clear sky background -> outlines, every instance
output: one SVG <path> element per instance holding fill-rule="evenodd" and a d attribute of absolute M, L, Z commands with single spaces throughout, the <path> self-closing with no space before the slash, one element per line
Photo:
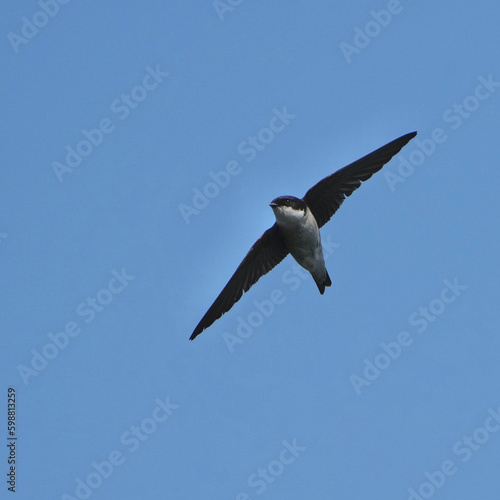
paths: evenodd
<path fill-rule="evenodd" d="M 500 6 L 495 1 L 233 1 L 131 2 L 68 1 L 6 2 L 0 22 L 2 72 L 0 137 L 1 387 L 1 497 L 8 498 L 7 393 L 13 387 L 16 395 L 15 464 L 17 500 L 23 499 L 342 499 L 498 499 L 500 487 L 500 378 L 498 228 L 500 73 L 498 62 Z M 311 277 L 301 278 L 291 256 L 260 280 L 227 314 L 191 343 L 188 337 L 257 238 L 275 221 L 268 203 L 279 194 L 302 196 L 315 182 L 399 136 L 417 130 L 419 136 L 348 199 L 322 232 L 332 284 L 321 297 Z"/>

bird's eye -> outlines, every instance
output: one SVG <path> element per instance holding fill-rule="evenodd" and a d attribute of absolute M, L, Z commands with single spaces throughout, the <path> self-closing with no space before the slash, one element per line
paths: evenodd
<path fill-rule="evenodd" d="M 290 205 L 291 201 L 291 200 L 287 198 L 285 201 L 287 205 Z"/>

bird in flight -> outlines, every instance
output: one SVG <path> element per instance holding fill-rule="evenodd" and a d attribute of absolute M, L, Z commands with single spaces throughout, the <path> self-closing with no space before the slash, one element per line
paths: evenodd
<path fill-rule="evenodd" d="M 275 224 L 265 232 L 252 247 L 224 288 L 193 331 L 190 340 L 194 340 L 199 334 L 232 308 L 235 303 L 264 275 L 276 266 L 290 253 L 298 264 L 310 272 L 321 294 L 332 284 L 325 266 L 319 229 L 333 216 L 345 199 L 365 181 L 377 172 L 413 138 L 417 135 L 416 131 L 398 138 L 325 178 L 309 189 L 302 199 L 291 196 L 280 196 L 271 201 L 270 205 L 276 218 Z"/>

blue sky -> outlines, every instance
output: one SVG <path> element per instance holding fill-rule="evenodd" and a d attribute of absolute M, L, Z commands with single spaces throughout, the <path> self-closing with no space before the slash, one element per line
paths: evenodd
<path fill-rule="evenodd" d="M 500 105 L 498 6 L 494 1 L 458 2 L 410 1 L 312 2 L 188 1 L 139 3 L 44 0 L 7 3 L 1 21 L 2 92 L 0 229 L 2 360 L 0 425 L 14 453 L 16 499 L 67 499 L 205 498 L 222 499 L 498 499 L 500 435 L 498 280 L 498 144 Z M 332 285 L 322 297 L 290 257 L 262 279 L 226 314 L 193 342 L 188 337 L 256 239 L 275 221 L 268 203 L 278 195 L 302 196 L 315 182 L 399 136 L 417 129 L 418 135 L 402 152 L 351 196 L 322 231 Z M 8 395 L 15 394 L 15 436 L 7 436 Z M 4 441 L 1 473 L 6 478 L 10 450 Z"/>

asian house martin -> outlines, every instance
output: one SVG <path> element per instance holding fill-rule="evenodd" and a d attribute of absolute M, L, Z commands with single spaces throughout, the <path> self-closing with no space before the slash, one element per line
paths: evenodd
<path fill-rule="evenodd" d="M 291 196 L 280 196 L 271 201 L 270 205 L 276 218 L 275 224 L 265 232 L 252 247 L 222 291 L 208 310 L 194 330 L 190 338 L 192 340 L 224 314 L 264 275 L 276 266 L 290 253 L 298 263 L 311 274 L 321 294 L 332 284 L 325 266 L 319 229 L 333 216 L 345 199 L 365 181 L 377 172 L 397 154 L 418 132 L 411 132 L 391 142 L 323 179 L 310 189 L 302 199 Z"/>

